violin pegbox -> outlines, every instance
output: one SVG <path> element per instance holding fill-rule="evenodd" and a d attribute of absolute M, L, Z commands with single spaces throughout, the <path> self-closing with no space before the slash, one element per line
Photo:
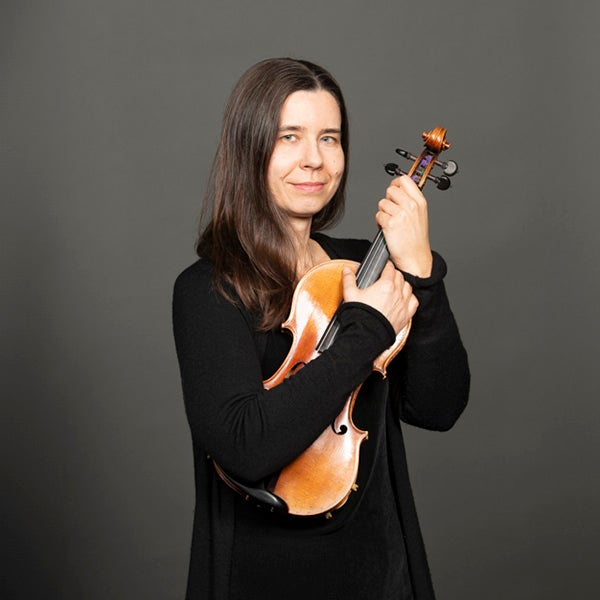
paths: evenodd
<path fill-rule="evenodd" d="M 407 175 L 413 179 L 421 189 L 427 180 L 433 181 L 440 190 L 446 190 L 451 186 L 450 178 L 458 172 L 458 164 L 451 160 L 446 162 L 438 160 L 439 154 L 451 146 L 446 140 L 446 129 L 437 125 L 432 131 L 421 133 L 425 146 L 420 155 L 416 156 L 405 150 L 397 148 L 396 153 L 414 163 L 408 171 L 403 171 L 396 163 L 389 163 L 385 165 L 386 172 L 390 175 Z M 443 169 L 443 175 L 439 176 L 432 175 L 430 172 L 435 165 Z"/>

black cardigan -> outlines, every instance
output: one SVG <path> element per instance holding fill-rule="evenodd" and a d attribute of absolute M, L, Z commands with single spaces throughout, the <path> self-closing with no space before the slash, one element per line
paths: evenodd
<path fill-rule="evenodd" d="M 210 263 L 201 259 L 183 272 L 176 281 L 173 304 L 174 332 L 187 414 L 192 434 L 195 461 L 196 503 L 187 599 L 228 598 L 236 520 L 245 518 L 240 499 L 215 474 L 209 455 L 232 475 L 248 480 L 259 480 L 283 467 L 309 445 L 338 414 L 348 393 L 370 375 L 372 362 L 395 338 L 388 321 L 376 311 L 355 302 L 344 306 L 339 315 L 342 330 L 331 348 L 273 390 L 265 391 L 261 382 L 272 373 L 274 356 L 281 356 L 281 349 L 273 352 L 273 343 L 280 344 L 282 333 L 257 333 L 255 316 L 223 299 L 214 288 Z M 443 259 L 435 253 L 432 277 L 423 280 L 406 274 L 420 303 L 406 346 L 390 366 L 383 390 L 389 399 L 386 420 L 387 459 L 390 466 L 391 482 L 403 534 L 412 591 L 416 600 L 434 599 L 434 595 L 408 477 L 400 420 L 426 429 L 445 430 L 452 426 L 466 405 L 469 385 L 467 358 L 441 281 L 447 271 Z M 331 258 L 361 260 L 369 245 L 364 241 L 335 239 L 319 234 L 314 236 Z"/>

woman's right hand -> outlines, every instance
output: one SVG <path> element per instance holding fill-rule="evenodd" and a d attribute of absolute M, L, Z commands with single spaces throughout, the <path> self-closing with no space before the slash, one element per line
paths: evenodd
<path fill-rule="evenodd" d="M 389 260 L 380 277 L 376 282 L 364 289 L 359 289 L 356 283 L 355 273 L 349 268 L 343 269 L 343 296 L 345 302 L 361 302 L 368 305 L 382 313 L 389 321 L 397 334 L 404 328 L 415 313 L 419 302 L 412 292 L 412 287 L 404 278 L 401 272 L 395 268 Z"/>

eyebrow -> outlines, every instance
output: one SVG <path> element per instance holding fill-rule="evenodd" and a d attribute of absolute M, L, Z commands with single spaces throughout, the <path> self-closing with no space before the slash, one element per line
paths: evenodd
<path fill-rule="evenodd" d="M 302 131 L 306 129 L 305 127 L 292 125 L 284 125 L 278 128 L 278 132 L 285 131 Z M 341 129 L 337 128 L 326 128 L 322 130 L 321 129 L 320 133 L 341 134 Z"/>

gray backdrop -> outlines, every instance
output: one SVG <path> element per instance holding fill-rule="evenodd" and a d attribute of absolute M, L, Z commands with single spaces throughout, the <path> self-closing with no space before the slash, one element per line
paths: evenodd
<path fill-rule="evenodd" d="M 584 1 L 431 2 L 419 4 L 373 0 L 237 1 L 64 0 L 29 2 L 4 0 L 0 16 L 0 61 L 2 173 L 2 511 L 6 577 L 3 599 L 175 599 L 183 597 L 193 509 L 192 449 L 183 408 L 170 324 L 171 287 L 176 274 L 192 261 L 198 211 L 226 97 L 241 72 L 261 58 L 286 55 L 311 59 L 329 68 L 338 77 L 349 103 L 352 137 L 350 201 L 339 235 L 374 236 L 373 210 L 388 181 L 381 165 L 394 159 L 396 146 L 419 151 L 421 130 L 442 124 L 454 146 L 447 153 L 462 169 L 448 193 L 428 187 L 433 244 L 450 263 L 447 284 L 473 368 L 471 405 L 452 432 L 439 434 L 407 428 L 410 465 L 439 600 L 592 598 L 597 587 L 598 475 L 598 239 L 593 232 L 600 213 L 595 193 L 599 160 L 598 4 Z"/>

